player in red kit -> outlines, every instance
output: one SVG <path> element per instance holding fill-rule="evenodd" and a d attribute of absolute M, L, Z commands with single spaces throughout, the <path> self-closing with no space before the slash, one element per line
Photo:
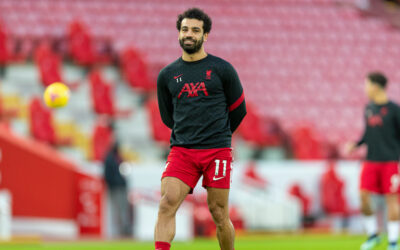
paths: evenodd
<path fill-rule="evenodd" d="M 222 59 L 205 52 L 203 42 L 207 41 L 212 25 L 211 18 L 200 9 L 192 8 L 178 16 L 177 27 L 179 34 L 179 42 L 182 49 L 182 56 L 161 70 L 157 82 L 157 92 L 160 111 L 163 122 L 172 129 L 171 140 L 171 150 L 161 179 L 161 198 L 155 232 L 155 250 L 168 250 L 175 234 L 175 215 L 179 207 L 187 195 L 192 192 L 200 177 L 203 176 L 202 186 L 207 190 L 207 202 L 217 229 L 217 235 L 221 250 L 234 250 L 234 229 L 229 217 L 228 202 L 232 165 L 231 139 L 234 132 L 246 114 L 243 89 L 238 76 L 232 65 Z"/>
<path fill-rule="evenodd" d="M 400 141 L 400 107 L 396 104 L 388 99 L 386 91 L 387 79 L 382 73 L 375 72 L 369 74 L 366 80 L 366 93 L 370 101 L 365 110 L 366 129 L 361 139 L 356 143 L 351 143 L 348 149 L 350 153 L 352 151 L 362 144 L 366 144 L 368 149 L 366 160 L 363 165 L 360 178 L 361 208 L 365 222 L 365 228 L 368 235 L 367 241 L 361 245 L 361 250 L 367 250 L 374 249 L 380 242 L 379 232 L 377 224 L 377 220 L 371 207 L 370 193 L 381 194 L 385 196 L 388 213 L 388 218 L 387 229 L 389 245 L 387 250 L 398 250 L 399 221 L 400 217 L 399 196 L 399 186 L 400 182 L 399 173 Z"/>

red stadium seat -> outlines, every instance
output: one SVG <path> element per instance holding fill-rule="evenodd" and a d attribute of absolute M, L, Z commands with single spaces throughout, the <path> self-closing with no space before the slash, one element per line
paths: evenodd
<path fill-rule="evenodd" d="M 152 136 L 155 141 L 160 143 L 164 146 L 168 146 L 170 142 L 171 131 L 162 121 L 159 110 L 157 99 L 154 97 L 148 100 L 146 104 L 146 107 L 150 121 L 149 121 L 151 128 Z"/>
<path fill-rule="evenodd" d="M 82 22 L 76 20 L 69 24 L 68 35 L 68 41 L 69 51 L 70 55 L 75 62 L 76 63 L 82 66 L 91 66 L 98 63 L 108 63 L 112 60 L 106 56 L 102 56 L 97 52 L 93 42 L 93 38 L 88 29 Z"/>
<path fill-rule="evenodd" d="M 207 195 L 194 195 L 186 198 L 185 202 L 190 202 L 194 204 L 193 218 L 194 222 L 194 232 L 195 236 L 201 236 L 206 237 L 215 236 L 216 232 L 216 227 L 213 220 L 208 207 L 207 202 Z M 243 217 L 238 208 L 234 205 L 230 205 L 229 209 L 229 213 L 231 221 L 234 226 L 236 231 L 239 231 L 245 229 L 245 225 Z"/>
<path fill-rule="evenodd" d="M 240 212 L 239 208 L 232 204 L 231 203 L 229 210 L 229 215 L 232 223 L 234 227 L 236 232 L 239 232 L 245 230 L 245 222 L 243 216 Z"/>
<path fill-rule="evenodd" d="M 192 201 L 190 201 L 194 203 L 193 219 L 194 223 L 194 234 L 197 236 L 213 236 L 215 232 L 215 225 L 213 221 L 212 217 L 209 211 L 207 203 L 207 199 L 205 195 L 196 195 Z"/>
<path fill-rule="evenodd" d="M 61 82 L 67 85 L 71 90 L 75 90 L 79 86 L 80 82 L 69 83 L 65 82 L 62 76 L 62 72 L 61 70 L 62 66 L 62 62 L 60 56 L 53 52 L 49 44 L 43 41 L 35 50 L 34 57 L 35 63 L 38 65 L 41 81 L 44 87 L 46 87 L 51 84 L 55 82 Z"/>
<path fill-rule="evenodd" d="M 20 51 L 15 51 L 17 48 L 17 41 L 22 42 L 21 39 L 19 39 L 11 38 L 9 33 L 10 33 L 6 28 L 4 24 L 5 23 L 0 22 L 0 66 L 4 66 L 11 62 L 18 62 L 23 61 L 26 59 L 27 55 Z"/>
<path fill-rule="evenodd" d="M 37 47 L 35 54 L 35 60 L 39 68 L 40 75 L 43 86 L 47 86 L 55 82 L 63 82 L 60 71 L 61 61 L 58 55 L 52 52 L 50 46 L 44 43 Z"/>
<path fill-rule="evenodd" d="M 262 189 L 264 189 L 267 187 L 268 181 L 262 176 L 258 173 L 256 167 L 255 162 L 250 162 L 246 167 L 246 168 L 244 171 L 242 179 L 243 183 L 247 184 L 247 185 Z"/>
<path fill-rule="evenodd" d="M 112 116 L 114 116 L 115 112 L 115 108 L 113 92 L 113 88 L 111 84 L 105 82 L 102 77 L 99 71 L 95 70 L 90 73 L 89 77 L 90 85 L 93 110 L 98 114 L 102 114 Z"/>
<path fill-rule="evenodd" d="M 239 127 L 238 130 L 243 139 L 253 145 L 260 147 L 272 146 L 276 146 L 281 145 L 282 141 L 281 135 L 281 131 L 278 124 L 275 120 L 265 117 L 259 115 L 251 104 L 248 103 L 246 104 L 247 114 L 245 118 Z"/>
<path fill-rule="evenodd" d="M 321 151 L 321 144 L 320 140 L 316 137 L 314 132 L 311 127 L 305 126 L 298 126 L 294 131 L 291 136 L 292 140 L 292 145 L 294 158 L 300 160 L 312 160 L 319 159 L 323 158 Z"/>
<path fill-rule="evenodd" d="M 68 39 L 69 51 L 70 55 L 77 64 L 85 66 L 92 65 L 95 61 L 95 57 L 91 37 L 85 27 L 82 23 L 78 21 L 74 21 L 69 25 Z"/>
<path fill-rule="evenodd" d="M 335 170 L 335 163 L 330 161 L 327 171 L 322 175 L 320 183 L 321 206 L 326 214 L 331 215 L 340 215 L 344 216 L 348 214 L 348 207 L 346 199 L 344 195 L 345 183 L 340 179 Z"/>
<path fill-rule="evenodd" d="M 289 192 L 289 194 L 298 199 L 302 205 L 303 216 L 309 216 L 311 211 L 311 198 L 307 195 L 299 184 L 294 184 L 290 187 Z"/>
<path fill-rule="evenodd" d="M 131 87 L 138 91 L 142 93 L 148 93 L 156 88 L 156 84 L 151 81 L 149 77 L 149 72 L 148 65 L 140 54 L 136 49 L 132 48 L 127 48 L 122 52 L 120 56 L 121 68 L 122 74 L 127 82 L 129 83 Z"/>
<path fill-rule="evenodd" d="M 7 64 L 9 62 L 10 58 L 10 52 L 8 46 L 8 41 L 6 32 L 4 29 L 2 24 L 0 22 L 0 64 L 3 65 Z"/>
<path fill-rule="evenodd" d="M 114 140 L 114 136 L 113 131 L 110 125 L 110 121 L 106 118 L 105 117 L 101 117 L 95 126 L 94 131 L 92 137 L 92 160 L 101 161 L 103 161 L 105 157 L 107 152 L 110 148 Z"/>
<path fill-rule="evenodd" d="M 114 95 L 114 85 L 105 81 L 102 77 L 100 71 L 94 69 L 89 75 L 90 89 L 92 104 L 93 109 L 96 114 L 105 115 L 116 118 L 123 118 L 128 117 L 132 114 L 132 109 L 117 109 L 115 100 Z"/>
<path fill-rule="evenodd" d="M 43 105 L 40 99 L 36 97 L 32 99 L 29 107 L 30 115 L 30 130 L 31 134 L 35 139 L 52 144 L 56 144 L 56 138 L 54 129 L 53 124 L 53 119 L 51 111 Z"/>

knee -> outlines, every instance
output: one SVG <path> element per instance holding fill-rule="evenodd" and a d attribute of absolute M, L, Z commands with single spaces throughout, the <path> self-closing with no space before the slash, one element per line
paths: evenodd
<path fill-rule="evenodd" d="M 209 209 L 213 219 L 217 227 L 221 227 L 223 225 L 228 221 L 229 221 L 229 217 L 225 207 L 217 204 L 209 204 Z"/>
<path fill-rule="evenodd" d="M 163 195 L 160 201 L 159 210 L 159 214 L 168 216 L 169 215 L 173 215 L 175 214 L 179 204 L 179 197 L 170 194 L 167 194 Z"/>
<path fill-rule="evenodd" d="M 396 196 L 396 198 L 388 200 L 387 199 L 388 217 L 389 217 L 388 219 L 392 221 L 395 220 L 399 220 L 400 216 L 400 206 L 398 202 L 398 198 Z"/>
<path fill-rule="evenodd" d="M 364 210 L 369 208 L 369 202 L 367 200 L 363 200 L 362 198 L 361 203 L 361 208 Z"/>
<path fill-rule="evenodd" d="M 369 195 L 363 192 L 361 194 L 361 206 L 363 207 L 365 206 L 369 206 Z"/>
<path fill-rule="evenodd" d="M 369 194 L 362 192 L 361 195 L 361 209 L 363 213 L 364 214 L 368 215 L 373 212 L 371 210 L 370 199 Z"/>
<path fill-rule="evenodd" d="M 388 220 L 391 221 L 398 221 L 400 218 L 399 209 L 398 205 L 392 205 L 394 206 L 389 206 L 388 209 Z"/>
<path fill-rule="evenodd" d="M 372 212 L 369 206 L 367 205 L 361 205 L 361 213 L 366 216 L 372 215 Z"/>

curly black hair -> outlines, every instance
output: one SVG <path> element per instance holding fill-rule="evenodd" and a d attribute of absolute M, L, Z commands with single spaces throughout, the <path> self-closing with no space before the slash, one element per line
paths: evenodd
<path fill-rule="evenodd" d="M 185 18 L 193 19 L 197 19 L 198 20 L 203 21 L 203 27 L 204 33 L 210 33 L 212 25 L 212 21 L 210 17 L 202 10 L 198 8 L 190 8 L 178 16 L 178 18 L 176 24 L 178 31 L 180 31 L 181 27 L 182 20 Z"/>
<path fill-rule="evenodd" d="M 367 75 L 368 79 L 373 83 L 378 85 L 382 88 L 386 88 L 388 81 L 384 74 L 380 72 L 372 72 Z"/>

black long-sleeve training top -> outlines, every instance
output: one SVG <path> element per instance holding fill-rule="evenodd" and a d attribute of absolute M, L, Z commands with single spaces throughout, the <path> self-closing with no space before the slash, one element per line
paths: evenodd
<path fill-rule="evenodd" d="M 193 62 L 188 62 L 180 58 L 162 69 L 158 77 L 157 84 L 157 88 L 158 102 L 161 116 L 163 121 L 168 127 L 172 129 L 171 140 L 171 146 L 180 146 L 188 148 L 199 149 L 220 148 L 231 147 L 231 140 L 232 134 L 236 129 L 246 114 L 246 110 L 243 89 L 237 73 L 231 64 L 224 60 L 215 56 L 208 54 L 206 58 Z"/>
<path fill-rule="evenodd" d="M 366 127 L 363 135 L 356 145 L 359 146 L 365 143 L 368 149 L 367 158 L 368 161 L 376 161 L 381 162 L 394 161 L 398 161 L 400 157 L 400 107 L 390 100 L 387 104 L 379 105 L 372 103 L 368 104 L 365 109 L 365 119 Z"/>

